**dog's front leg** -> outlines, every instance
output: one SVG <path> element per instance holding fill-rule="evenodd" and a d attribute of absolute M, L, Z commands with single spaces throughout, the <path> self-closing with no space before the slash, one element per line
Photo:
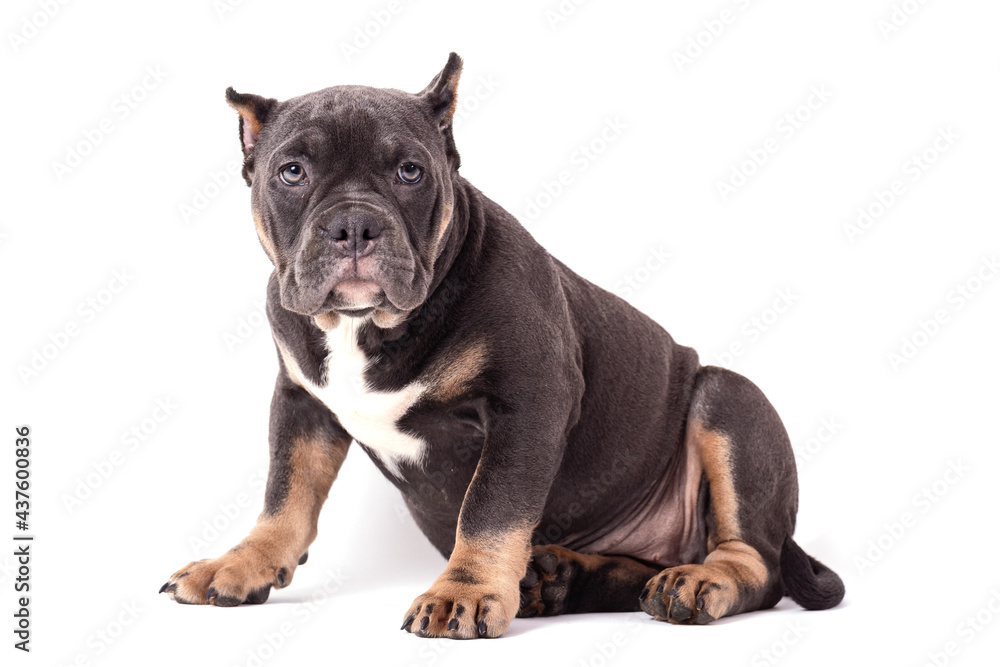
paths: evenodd
<path fill-rule="evenodd" d="M 328 410 L 302 388 L 290 381 L 282 370 L 277 383 L 271 407 L 270 430 L 270 465 L 264 508 L 255 526 L 244 540 L 220 557 L 193 562 L 177 571 L 159 591 L 182 603 L 233 606 L 243 603 L 260 603 L 266 600 L 272 587 L 283 588 L 290 583 L 297 565 L 305 562 L 308 547 L 316 537 L 318 516 L 334 479 L 346 455 L 351 439 Z"/>
<path fill-rule="evenodd" d="M 560 462 L 564 436 L 552 422 L 542 423 L 535 414 L 533 419 L 514 413 L 492 418 L 477 469 L 464 498 L 457 529 L 455 545 L 446 568 L 426 592 L 415 599 L 405 618 L 403 629 L 424 637 L 448 637 L 458 639 L 499 636 L 505 633 L 518 611 L 520 600 L 519 583 L 524 575 L 530 552 L 532 531 L 541 516 L 550 487 Z"/>

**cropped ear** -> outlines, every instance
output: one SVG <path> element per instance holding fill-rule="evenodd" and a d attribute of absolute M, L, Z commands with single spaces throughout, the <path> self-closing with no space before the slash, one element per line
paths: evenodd
<path fill-rule="evenodd" d="M 454 169 L 458 169 L 460 165 L 460 159 L 452 134 L 452 122 L 457 104 L 457 88 L 463 65 L 461 58 L 452 51 L 444 68 L 419 95 L 429 109 L 432 118 L 437 122 L 438 126 L 444 137 L 449 161 Z"/>
<path fill-rule="evenodd" d="M 241 145 L 245 156 L 248 156 L 259 138 L 262 129 L 277 100 L 252 94 L 240 94 L 230 87 L 226 91 L 226 99 L 228 104 L 238 112 L 240 117 L 239 130 Z"/>

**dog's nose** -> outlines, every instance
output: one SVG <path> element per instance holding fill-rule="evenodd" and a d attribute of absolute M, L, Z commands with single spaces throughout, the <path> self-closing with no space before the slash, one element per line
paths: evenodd
<path fill-rule="evenodd" d="M 326 229 L 334 241 L 336 249 L 343 255 L 361 257 L 371 253 L 374 249 L 377 240 L 382 233 L 382 227 L 374 214 L 361 210 L 350 210 L 337 215 Z"/>

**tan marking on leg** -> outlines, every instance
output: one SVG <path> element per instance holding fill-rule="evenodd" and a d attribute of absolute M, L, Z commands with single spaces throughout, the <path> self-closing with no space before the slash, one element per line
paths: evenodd
<path fill-rule="evenodd" d="M 741 533 L 738 516 L 739 503 L 735 490 L 732 476 L 731 441 L 725 434 L 705 428 L 699 418 L 694 418 L 688 426 L 688 451 L 698 451 L 708 481 L 712 512 L 715 520 L 715 533 L 709 536 L 708 548 L 711 552 L 717 544 L 730 540 L 737 540 L 741 538 Z"/>
<path fill-rule="evenodd" d="M 497 637 L 503 634 L 518 611 L 520 602 L 519 583 L 525 572 L 530 550 L 531 528 L 527 526 L 500 534 L 467 538 L 459 531 L 448 565 L 426 593 L 416 598 L 408 613 L 404 627 L 422 636 L 439 637 L 472 638 L 479 636 Z"/>
<path fill-rule="evenodd" d="M 290 466 L 292 471 L 286 499 L 274 514 L 262 513 L 249 535 L 235 547 L 219 558 L 197 561 L 176 572 L 165 588 L 174 600 L 196 604 L 214 603 L 220 606 L 235 606 L 261 590 L 265 599 L 269 587 L 282 588 L 289 584 L 300 559 L 316 536 L 319 513 L 346 454 L 350 441 L 327 442 L 319 440 L 301 439 L 293 443 Z"/>
<path fill-rule="evenodd" d="M 660 620 L 683 624 L 703 624 L 744 610 L 739 596 L 753 595 L 767 585 L 768 571 L 759 552 L 748 544 L 737 540 L 731 540 L 722 543 L 707 556 L 703 564 L 683 565 L 667 569 L 649 580 L 640 602 L 643 610 Z"/>
<path fill-rule="evenodd" d="M 483 343 L 479 342 L 470 345 L 431 368 L 427 382 L 431 387 L 429 397 L 442 402 L 446 402 L 457 397 L 467 390 L 483 369 L 487 360 L 486 348 Z"/>
<path fill-rule="evenodd" d="M 264 227 L 262 217 L 260 213 L 257 209 L 253 209 L 252 213 L 257 233 L 261 243 L 266 253 L 273 264 L 277 266 L 278 255 L 272 242 Z"/>

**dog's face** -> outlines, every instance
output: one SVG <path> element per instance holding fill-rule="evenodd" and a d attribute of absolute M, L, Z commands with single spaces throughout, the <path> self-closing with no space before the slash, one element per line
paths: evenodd
<path fill-rule="evenodd" d="M 415 95 L 396 90 L 351 86 L 334 87 L 284 101 L 227 91 L 227 101 L 240 113 L 240 134 L 245 157 L 244 176 L 252 188 L 252 210 L 260 240 L 277 271 L 282 305 L 289 310 L 316 318 L 317 323 L 335 322 L 339 316 L 360 317 L 372 315 L 376 324 L 388 324 L 420 305 L 426 299 L 454 208 L 453 178 L 459 159 L 450 130 L 462 61 L 453 53 L 446 66 L 423 92 Z"/>

